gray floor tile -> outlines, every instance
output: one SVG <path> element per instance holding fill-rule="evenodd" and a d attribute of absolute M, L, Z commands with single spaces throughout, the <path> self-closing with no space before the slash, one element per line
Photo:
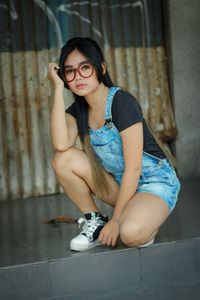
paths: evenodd
<path fill-rule="evenodd" d="M 47 298 L 51 296 L 51 284 L 49 276 L 49 263 L 38 263 L 30 266 L 29 264 L 19 266 L 14 268 L 15 267 L 0 268 L 0 298 L 3 300 L 35 300 L 39 298 Z"/>
<path fill-rule="evenodd" d="M 33 263 L 37 261 L 40 261 L 41 259 L 33 250 L 20 241 L 19 241 L 14 238 L 6 238 L 0 241 L 0 267 L 4 267 L 18 265 L 20 264 Z"/>
<path fill-rule="evenodd" d="M 112 286 L 108 289 L 96 289 L 92 291 L 87 291 L 79 293 L 68 294 L 61 296 L 52 297 L 38 300 L 75 300 L 79 299 L 86 300 L 145 300 L 170 300 L 168 299 L 177 300 L 186 300 L 190 299 L 195 300 L 200 300 L 200 279 L 195 276 L 191 276 L 181 281 L 176 281 L 173 283 L 163 283 L 158 282 L 154 285 L 141 282 L 136 285 L 119 284 L 119 286 L 114 288 Z"/>
<path fill-rule="evenodd" d="M 50 263 L 50 270 L 52 286 L 53 295 L 60 295 L 74 293 L 78 291 L 97 290 L 102 290 L 110 288 L 112 286 L 113 289 L 119 286 L 123 281 L 130 285 L 133 285 L 139 282 L 140 278 L 139 249 L 125 250 L 126 253 L 118 251 L 113 251 L 100 254 L 90 254 L 86 256 L 78 257 L 75 259 L 67 259 Z"/>

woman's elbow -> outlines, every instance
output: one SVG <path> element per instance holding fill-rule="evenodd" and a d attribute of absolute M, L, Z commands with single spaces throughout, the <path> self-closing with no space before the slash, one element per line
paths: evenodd
<path fill-rule="evenodd" d="M 59 144 L 53 144 L 54 151 L 55 150 L 58 152 L 63 152 L 67 151 L 70 147 L 69 145 Z"/>

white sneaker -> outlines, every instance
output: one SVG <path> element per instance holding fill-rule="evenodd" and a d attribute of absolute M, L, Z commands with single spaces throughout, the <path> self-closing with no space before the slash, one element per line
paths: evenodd
<path fill-rule="evenodd" d="M 108 221 L 108 217 L 101 214 L 102 213 L 97 212 L 93 212 L 85 214 L 84 218 L 82 218 L 78 219 L 79 226 L 79 228 L 83 222 L 84 224 L 81 233 L 70 241 L 70 249 L 76 251 L 85 251 L 89 249 L 93 248 L 101 244 L 98 240 L 98 239 L 100 232 L 104 226 Z"/>
<path fill-rule="evenodd" d="M 152 240 L 151 240 L 145 244 L 138 246 L 140 248 L 146 247 L 154 243 L 155 239 L 154 237 Z"/>

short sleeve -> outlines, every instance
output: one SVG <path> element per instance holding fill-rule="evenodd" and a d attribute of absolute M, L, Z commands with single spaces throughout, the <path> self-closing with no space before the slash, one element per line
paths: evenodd
<path fill-rule="evenodd" d="M 115 125 L 119 132 L 133 125 L 134 124 L 139 122 L 143 122 L 143 117 L 141 108 L 139 104 L 135 98 L 130 94 L 127 92 L 123 90 L 118 90 L 114 96 L 114 97 L 112 105 L 112 116 L 114 125 Z"/>
<path fill-rule="evenodd" d="M 76 118 L 76 105 L 75 107 L 76 103 L 75 102 L 71 104 L 65 111 L 65 113 L 69 113 L 71 115 L 75 118 Z"/>

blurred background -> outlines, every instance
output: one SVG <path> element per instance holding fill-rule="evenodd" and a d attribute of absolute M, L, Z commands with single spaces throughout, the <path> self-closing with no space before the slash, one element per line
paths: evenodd
<path fill-rule="evenodd" d="M 48 0 L 12 0 L 8 1 L 0 0 L 0 200 L 7 200 L 59 193 L 60 189 L 51 168 L 51 161 L 53 154 L 50 138 L 50 114 L 52 98 L 52 89 L 47 79 L 47 66 L 50 61 L 58 61 L 60 49 L 67 40 L 75 36 L 92 37 L 99 43 L 103 50 L 109 71 L 114 82 L 131 92 L 139 101 L 143 109 L 144 115 L 162 142 L 168 145 L 176 156 L 178 161 L 178 173 L 181 178 L 191 178 L 200 176 L 200 136 L 199 132 L 200 98 L 199 94 L 200 40 L 200 0 L 96 0 L 92 1 Z M 73 101 L 70 92 L 65 91 L 66 108 Z"/>

